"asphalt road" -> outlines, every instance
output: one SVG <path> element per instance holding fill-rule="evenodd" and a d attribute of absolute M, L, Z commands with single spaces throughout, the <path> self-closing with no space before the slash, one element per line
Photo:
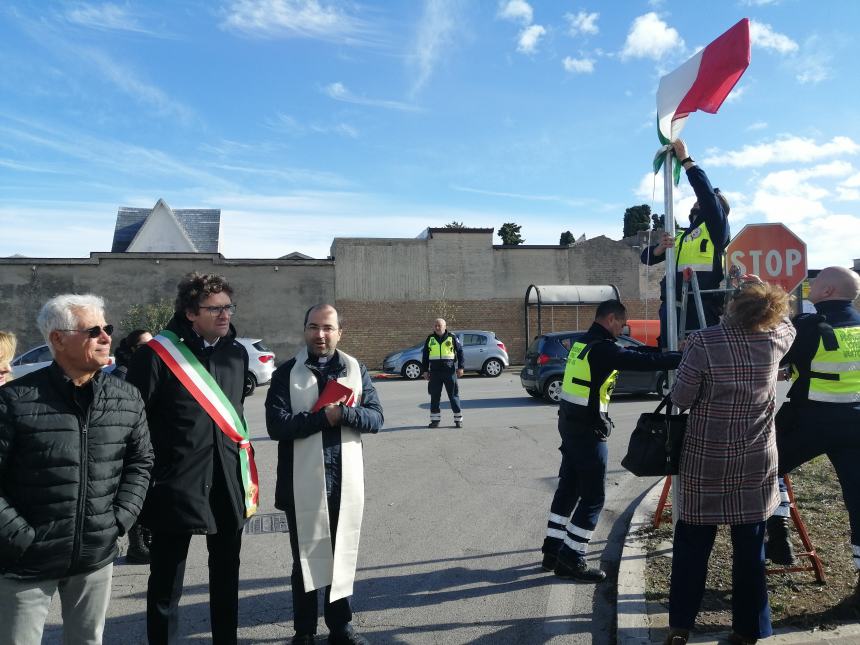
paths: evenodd
<path fill-rule="evenodd" d="M 374 643 L 447 644 L 614 643 L 615 585 L 621 546 L 635 504 L 654 479 L 636 479 L 618 465 L 639 412 L 655 408 L 656 397 L 616 397 L 610 410 L 617 427 L 609 441 L 610 455 L 606 505 L 591 544 L 590 560 L 600 561 L 610 577 L 598 586 L 558 580 L 540 569 L 540 550 L 559 465 L 556 407 L 531 398 L 520 388 L 517 370 L 494 379 L 468 376 L 460 381 L 466 427 L 455 430 L 449 408 L 443 403 L 443 426 L 428 430 L 429 405 L 425 381 L 384 380 L 376 382 L 385 411 L 385 429 L 365 439 L 366 503 L 353 605 L 355 626 Z M 293 636 L 288 574 L 292 565 L 287 535 L 281 532 L 273 501 L 277 445 L 266 436 L 263 407 L 267 390 L 264 385 L 247 402 L 246 413 L 254 438 L 261 483 L 261 511 L 255 524 L 269 531 L 244 536 L 240 601 L 240 643 L 284 643 Z M 121 558 L 115 567 L 112 598 L 105 631 L 105 643 L 145 643 L 145 595 L 148 567 L 125 564 Z M 183 642 L 210 642 L 205 538 L 192 539 L 180 612 Z M 60 606 L 56 597 L 46 627 L 44 643 L 60 643 Z M 327 630 L 321 617 L 319 642 Z"/>

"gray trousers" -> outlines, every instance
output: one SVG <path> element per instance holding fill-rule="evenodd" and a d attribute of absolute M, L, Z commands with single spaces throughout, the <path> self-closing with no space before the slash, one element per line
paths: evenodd
<path fill-rule="evenodd" d="M 113 562 L 97 570 L 84 574 L 58 579 L 32 581 L 0 576 L 0 643 L 7 645 L 37 645 L 41 643 L 44 626 L 54 593 L 59 591 L 63 623 L 63 640 L 66 645 L 101 645 L 106 615 L 110 598 Z"/>

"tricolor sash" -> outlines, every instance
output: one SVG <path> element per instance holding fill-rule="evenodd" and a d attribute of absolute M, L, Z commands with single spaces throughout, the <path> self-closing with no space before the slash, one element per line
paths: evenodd
<path fill-rule="evenodd" d="M 293 442 L 293 505 L 295 512 L 300 561 L 305 592 L 330 586 L 330 602 L 352 595 L 364 503 L 364 482 L 361 434 L 350 427 L 340 426 L 341 452 L 341 497 L 336 534 L 333 549 L 326 489 L 322 431 Z M 308 358 L 307 350 L 303 349 L 297 354 L 290 376 L 290 401 L 293 414 L 310 411 L 319 397 L 317 377 L 304 363 Z M 355 358 L 337 351 L 346 368 L 346 375 L 336 380 L 354 391 L 354 405 L 360 405 L 362 390 L 360 366 Z"/>
<path fill-rule="evenodd" d="M 163 330 L 151 340 L 148 344 L 156 353 L 223 433 L 234 442 L 238 444 L 240 468 L 244 493 L 245 517 L 250 517 L 257 512 L 259 495 L 258 476 L 246 422 L 237 412 L 219 385 L 185 343 L 174 333 L 168 330 Z"/>

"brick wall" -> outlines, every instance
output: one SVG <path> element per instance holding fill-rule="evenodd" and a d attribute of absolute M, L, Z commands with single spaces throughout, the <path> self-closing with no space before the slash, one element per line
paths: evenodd
<path fill-rule="evenodd" d="M 434 318 L 445 317 L 450 329 L 476 329 L 493 331 L 505 344 L 512 364 L 522 364 L 527 344 L 525 335 L 522 299 L 447 301 L 443 303 L 426 301 L 397 301 L 371 302 L 339 299 L 336 304 L 343 320 L 344 332 L 340 347 L 366 364 L 370 370 L 381 369 L 383 358 L 388 354 L 421 342 L 432 332 Z M 542 311 L 542 332 L 588 329 L 593 320 L 596 306 L 543 306 Z M 645 302 L 637 301 L 625 301 L 630 318 L 644 318 Z M 531 336 L 537 335 L 537 310 L 531 306 L 529 323 Z M 649 301 L 648 308 L 650 318 L 655 319 L 659 302 Z"/>

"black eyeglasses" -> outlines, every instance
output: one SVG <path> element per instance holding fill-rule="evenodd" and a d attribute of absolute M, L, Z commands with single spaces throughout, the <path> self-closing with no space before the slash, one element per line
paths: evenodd
<path fill-rule="evenodd" d="M 95 326 L 85 329 L 80 330 L 78 329 L 59 329 L 55 331 L 60 331 L 72 333 L 87 333 L 89 338 L 94 339 L 99 338 L 103 330 L 109 337 L 113 334 L 114 327 L 111 323 L 104 326 Z"/>
<path fill-rule="evenodd" d="M 230 305 L 214 306 L 202 306 L 198 309 L 207 311 L 211 315 L 215 317 L 219 316 L 223 313 L 227 313 L 229 315 L 235 314 L 236 310 L 236 304 L 228 304 Z"/>

